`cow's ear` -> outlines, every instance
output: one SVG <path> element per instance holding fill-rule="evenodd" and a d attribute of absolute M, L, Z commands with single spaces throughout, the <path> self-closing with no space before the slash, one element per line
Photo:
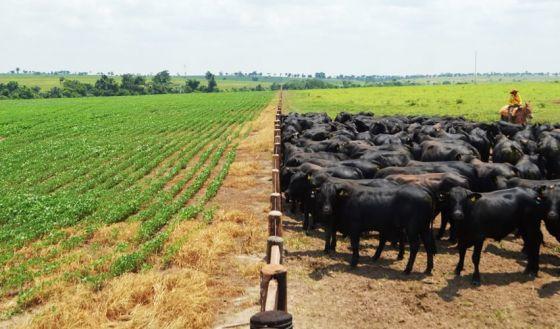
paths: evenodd
<path fill-rule="evenodd" d="M 479 193 L 474 192 L 476 193 L 471 193 L 468 197 L 470 201 L 474 203 L 475 202 L 483 196 Z"/>

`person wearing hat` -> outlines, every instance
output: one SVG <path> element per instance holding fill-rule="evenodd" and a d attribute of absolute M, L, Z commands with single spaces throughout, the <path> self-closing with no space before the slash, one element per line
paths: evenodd
<path fill-rule="evenodd" d="M 510 93 L 510 97 L 508 103 L 510 107 L 510 108 L 515 107 L 521 107 L 522 105 L 522 100 L 517 90 L 513 89 Z"/>

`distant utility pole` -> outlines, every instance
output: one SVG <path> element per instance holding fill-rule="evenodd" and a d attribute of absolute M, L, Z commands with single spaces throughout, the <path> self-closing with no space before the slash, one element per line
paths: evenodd
<path fill-rule="evenodd" d="M 477 84 L 477 51 L 475 51 L 474 58 L 474 84 Z"/>

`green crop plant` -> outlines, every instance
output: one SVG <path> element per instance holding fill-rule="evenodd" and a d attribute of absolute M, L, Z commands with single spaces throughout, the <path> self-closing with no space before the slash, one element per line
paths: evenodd
<path fill-rule="evenodd" d="M 137 271 L 152 267 L 151 256 L 160 254 L 169 236 L 182 220 L 198 220 L 203 227 L 211 222 L 204 219 L 205 205 L 217 192 L 235 155 L 235 146 L 246 126 L 272 99 L 272 92 L 246 93 L 233 93 L 24 100 L 8 100 L 0 102 L 0 249 L 0 296 L 16 296 L 15 306 L 4 313 L 6 318 L 49 297 L 41 292 L 57 282 L 89 283 L 95 288 L 100 289 L 106 279 L 130 271 Z M 124 239 L 115 225 L 137 222 L 137 230 L 130 239 Z M 101 229 L 107 231 L 109 245 L 93 240 Z M 91 254 L 87 261 L 79 257 L 84 253 Z M 173 257 L 170 251 L 162 257 Z M 81 267 L 71 267 L 79 261 Z"/>

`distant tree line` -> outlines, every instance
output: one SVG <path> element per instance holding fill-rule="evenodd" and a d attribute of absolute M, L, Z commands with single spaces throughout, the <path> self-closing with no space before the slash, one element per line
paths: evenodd
<path fill-rule="evenodd" d="M 22 99 L 45 98 L 65 98 L 99 96 L 119 96 L 136 95 L 159 94 L 205 92 L 218 92 L 219 90 L 214 74 L 207 72 L 205 76 L 208 84 L 202 85 L 200 81 L 195 79 L 187 79 L 183 85 L 172 84 L 170 73 L 166 70 L 156 74 L 149 82 L 145 76 L 139 75 L 125 74 L 121 76 L 120 83 L 116 78 L 103 74 L 94 84 L 86 83 L 73 79 L 67 79 L 60 76 L 60 86 L 53 87 L 49 90 L 43 91 L 38 87 L 29 87 L 14 81 L 4 83 L 0 83 L 0 99 Z"/>

